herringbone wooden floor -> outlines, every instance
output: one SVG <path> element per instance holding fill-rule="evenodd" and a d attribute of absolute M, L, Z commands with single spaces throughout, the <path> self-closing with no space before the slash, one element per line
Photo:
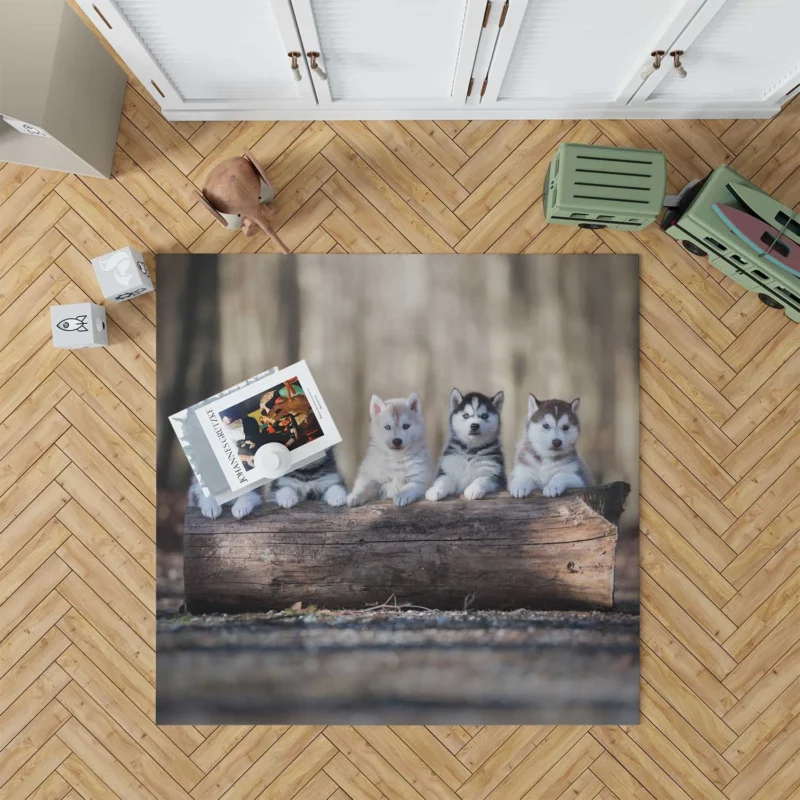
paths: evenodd
<path fill-rule="evenodd" d="M 91 180 L 7 164 L 0 169 L 0 720 L 0 795 L 5 798 L 337 798 L 467 800 L 532 798 L 714 798 L 776 800 L 800 795 L 800 329 L 652 227 L 639 234 L 545 226 L 540 195 L 545 168 L 561 140 L 662 148 L 669 155 L 671 191 L 725 161 L 791 206 L 800 202 L 800 101 L 772 121 L 319 122 L 167 123 L 135 82 L 126 97 L 112 181 Z M 462 726 L 449 728 L 191 727 L 158 729 L 154 724 L 155 323 L 153 294 L 109 308 L 110 348 L 66 352 L 51 348 L 48 305 L 100 298 L 87 258 L 127 244 L 153 252 L 271 251 L 271 243 L 225 232 L 196 202 L 194 191 L 214 163 L 247 147 L 266 165 L 278 189 L 274 225 L 297 252 L 633 252 L 641 255 L 642 725 L 628 728 Z"/>

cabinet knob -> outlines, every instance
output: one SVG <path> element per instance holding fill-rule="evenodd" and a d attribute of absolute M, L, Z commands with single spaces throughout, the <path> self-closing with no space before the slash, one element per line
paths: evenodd
<path fill-rule="evenodd" d="M 651 75 L 658 69 L 660 68 L 662 60 L 666 52 L 660 50 L 656 50 L 651 53 L 651 57 L 653 58 L 653 62 L 647 66 L 641 74 L 642 80 L 646 80 Z"/>
<path fill-rule="evenodd" d="M 291 67 L 293 79 L 298 82 L 302 80 L 302 76 L 299 65 L 299 61 L 298 61 L 302 54 L 300 52 L 292 51 L 287 54 L 291 60 Z"/>
<path fill-rule="evenodd" d="M 323 81 L 327 81 L 327 73 L 318 65 L 317 61 L 321 56 L 320 52 L 312 51 L 306 54 L 310 61 L 310 70 L 314 73 Z"/>
<path fill-rule="evenodd" d="M 682 50 L 673 50 L 669 55 L 673 57 L 674 68 L 678 78 L 683 79 L 687 77 L 687 72 L 681 62 L 681 57 L 685 52 Z"/>

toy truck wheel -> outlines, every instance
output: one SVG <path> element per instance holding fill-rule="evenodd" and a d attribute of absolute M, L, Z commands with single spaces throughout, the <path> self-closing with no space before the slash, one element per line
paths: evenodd
<path fill-rule="evenodd" d="M 590 229 L 594 230 L 595 229 L 603 229 L 607 227 L 606 225 L 594 223 L 579 223 L 578 226 L 579 228 Z"/>
<path fill-rule="evenodd" d="M 762 303 L 771 308 L 782 310 L 784 306 L 776 300 L 770 296 L 764 293 L 759 293 L 758 296 Z"/>
<path fill-rule="evenodd" d="M 682 245 L 687 251 L 699 257 L 707 257 L 707 252 L 703 250 L 692 242 L 687 240 L 682 240 Z"/>

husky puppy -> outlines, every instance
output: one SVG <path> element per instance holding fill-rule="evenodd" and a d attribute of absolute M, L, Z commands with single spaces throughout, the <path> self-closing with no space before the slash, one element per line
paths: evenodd
<path fill-rule="evenodd" d="M 343 479 L 338 471 L 334 455 L 331 450 L 326 450 L 318 459 L 279 478 L 263 487 L 264 500 L 274 502 L 284 508 L 291 508 L 303 500 L 322 499 L 330 506 L 337 507 L 345 504 L 347 493 Z M 206 497 L 202 492 L 197 481 L 193 480 L 189 493 L 189 504 L 199 507 L 203 516 L 212 519 L 218 518 L 222 512 L 222 506 L 212 497 Z M 236 519 L 241 519 L 247 516 L 262 503 L 262 497 L 254 490 L 241 495 L 232 503 L 231 512 Z"/>
<path fill-rule="evenodd" d="M 425 495 L 429 501 L 437 501 L 449 495 L 463 492 L 465 499 L 478 499 L 505 488 L 506 481 L 502 449 L 500 441 L 500 416 L 505 396 L 501 390 L 491 398 L 476 392 L 470 392 L 464 395 L 455 387 L 450 394 L 449 435 L 441 456 L 436 479 Z"/>
<path fill-rule="evenodd" d="M 579 488 L 592 485 L 592 476 L 576 449 L 581 426 L 578 418 L 579 398 L 570 403 L 556 399 L 539 401 L 531 394 L 528 401 L 528 414 L 524 432 L 517 446 L 514 466 L 510 478 L 509 488 L 512 496 L 518 498 L 526 497 L 539 488 L 546 497 L 559 497 L 567 488 Z"/>
<path fill-rule="evenodd" d="M 347 491 L 342 477 L 339 472 L 333 451 L 329 448 L 318 459 L 279 478 L 264 487 L 265 500 L 274 502 L 283 508 L 291 508 L 302 501 L 310 499 L 322 499 L 330 506 L 335 507 L 343 506 L 347 498 Z"/>
<path fill-rule="evenodd" d="M 374 394 L 370 401 L 370 437 L 366 454 L 362 462 L 352 491 L 347 499 L 348 506 L 359 506 L 372 499 L 379 498 L 391 498 L 397 506 L 401 507 L 420 499 L 424 494 L 430 478 L 431 461 L 426 439 L 420 399 L 415 393 L 407 398 L 384 400 Z"/>
<path fill-rule="evenodd" d="M 222 506 L 212 497 L 205 497 L 197 482 L 194 478 L 189 490 L 189 505 L 198 507 L 205 518 L 216 519 L 222 514 Z M 240 519 L 245 517 L 261 504 L 262 500 L 257 491 L 253 490 L 238 497 L 232 504 L 231 513 L 235 518 Z"/>

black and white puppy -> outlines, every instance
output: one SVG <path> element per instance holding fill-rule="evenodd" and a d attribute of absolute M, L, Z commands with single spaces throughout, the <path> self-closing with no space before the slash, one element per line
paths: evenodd
<path fill-rule="evenodd" d="M 500 416 L 505 396 L 502 391 L 491 397 L 473 391 L 464 395 L 455 387 L 450 395 L 449 435 L 441 456 L 436 479 L 426 493 L 426 500 L 437 501 L 450 495 L 463 493 L 466 499 L 481 499 L 487 494 L 505 489 L 506 481 L 503 454 L 500 439 Z"/>
<path fill-rule="evenodd" d="M 344 481 L 338 469 L 333 449 L 328 449 L 316 460 L 307 465 L 300 467 L 273 481 L 264 488 L 265 500 L 273 502 L 284 508 L 291 508 L 302 501 L 314 499 L 321 500 L 334 507 L 342 506 L 346 503 L 347 493 Z"/>

